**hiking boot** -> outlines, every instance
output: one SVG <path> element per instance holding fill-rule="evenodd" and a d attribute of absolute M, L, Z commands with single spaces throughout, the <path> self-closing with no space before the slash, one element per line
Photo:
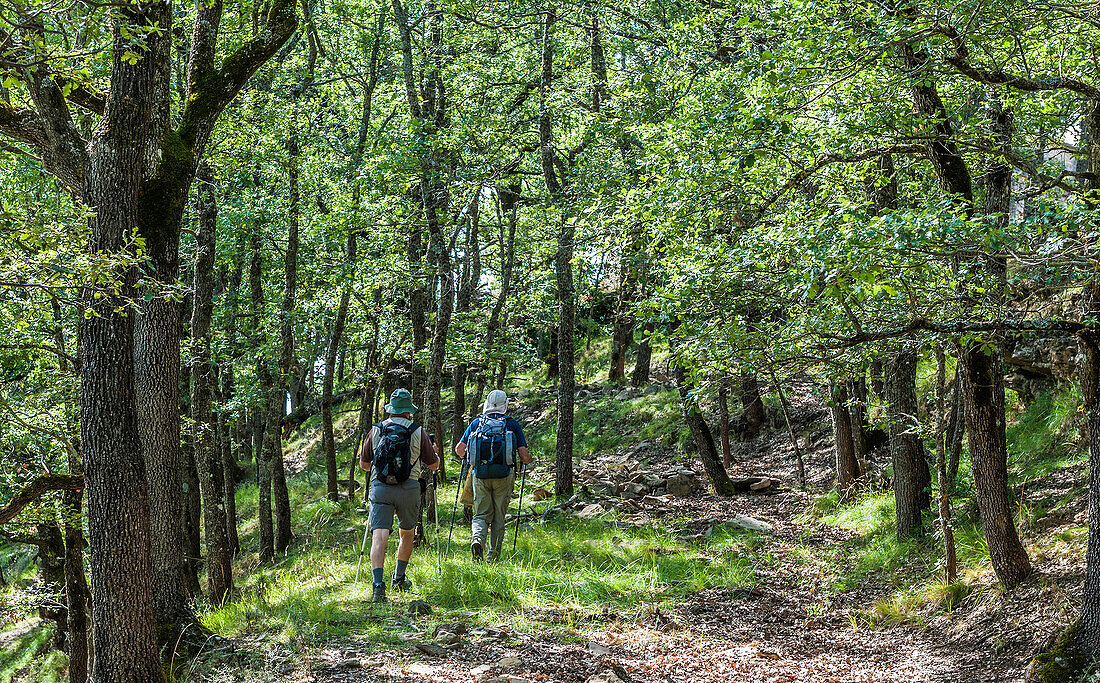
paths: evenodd
<path fill-rule="evenodd" d="M 471 550 L 474 561 L 479 562 L 483 561 L 483 545 L 479 542 L 473 542 L 471 545 Z"/>
<path fill-rule="evenodd" d="M 371 602 L 376 603 L 384 603 L 387 601 L 386 594 L 386 588 L 384 583 L 374 583 Z"/>
<path fill-rule="evenodd" d="M 411 581 L 404 577 L 398 578 L 395 577 L 392 581 L 391 585 L 394 590 L 399 591 L 404 591 L 409 590 L 412 586 Z"/>

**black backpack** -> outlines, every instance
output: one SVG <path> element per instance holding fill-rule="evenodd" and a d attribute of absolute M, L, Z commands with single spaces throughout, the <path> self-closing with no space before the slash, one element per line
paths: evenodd
<path fill-rule="evenodd" d="M 373 465 L 376 479 L 387 485 L 401 484 L 408 480 L 413 466 L 411 451 L 411 437 L 421 427 L 414 422 L 407 427 L 394 422 L 388 422 L 375 425 L 379 433 L 379 441 L 374 450 Z"/>
<path fill-rule="evenodd" d="M 506 430 L 506 417 L 499 415 L 481 415 L 478 420 L 478 426 L 471 435 L 470 446 L 473 456 L 472 460 L 475 476 L 480 479 L 500 479 L 508 477 L 515 468 L 515 460 L 512 433 Z"/>

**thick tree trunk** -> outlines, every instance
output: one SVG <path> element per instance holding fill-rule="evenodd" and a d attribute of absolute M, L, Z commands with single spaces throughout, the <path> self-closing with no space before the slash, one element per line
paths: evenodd
<path fill-rule="evenodd" d="M 194 270 L 194 307 L 191 326 L 195 357 L 193 367 L 191 414 L 193 425 L 192 440 L 202 502 L 207 574 L 210 600 L 215 605 L 222 605 L 232 588 L 231 553 L 227 536 L 224 491 L 225 484 L 222 458 L 213 407 L 213 396 L 216 385 L 211 347 L 211 323 L 214 305 L 214 283 L 217 210 L 209 169 L 205 168 L 199 171 L 204 185 L 200 188 L 197 210 L 199 215 Z"/>
<path fill-rule="evenodd" d="M 929 509 L 930 503 L 929 493 L 930 475 L 922 444 L 919 437 L 919 425 L 917 417 L 916 375 L 918 358 L 916 351 L 902 351 L 891 354 L 885 365 L 884 385 L 890 450 L 894 469 L 893 485 L 896 508 L 896 532 L 899 539 L 921 535 L 923 531 L 922 515 Z"/>
<path fill-rule="evenodd" d="M 710 484 L 715 494 L 721 496 L 731 496 L 736 492 L 717 451 L 713 437 L 704 417 L 697 405 L 693 396 L 694 386 L 688 381 L 686 370 L 677 364 L 674 371 L 674 377 L 680 397 L 683 417 L 691 432 L 695 446 Z"/>
<path fill-rule="evenodd" d="M 994 570 L 1006 588 L 1013 588 L 1030 574 L 1031 564 L 1019 538 L 1012 513 L 1008 488 L 1007 455 L 1003 376 L 1000 359 L 975 342 L 964 344 L 960 359 L 962 387 L 966 408 L 966 428 L 979 510 Z"/>
<path fill-rule="evenodd" d="M 342 342 L 351 294 L 351 285 L 354 280 L 354 271 L 356 255 L 356 237 L 354 232 L 350 232 L 347 239 L 347 265 L 349 272 L 344 276 L 347 283 L 343 290 L 327 348 L 325 362 L 325 372 L 322 391 L 321 410 L 323 439 L 322 446 L 325 455 L 327 478 L 327 489 L 329 500 L 339 501 L 338 480 L 338 472 L 332 410 L 332 398 L 337 350 Z"/>
<path fill-rule="evenodd" d="M 837 487 L 841 502 L 845 502 L 851 498 L 856 488 L 856 480 L 859 475 L 859 466 L 855 452 L 852 423 L 848 403 L 849 398 L 846 385 L 841 382 L 831 384 L 831 406 L 836 467 Z"/>
<path fill-rule="evenodd" d="M 136 268 L 127 268 L 116 273 L 122 284 L 121 290 L 86 288 L 82 299 L 90 314 L 80 317 L 81 386 L 80 399 L 80 439 L 86 486 L 95 653 L 94 678 L 98 683 L 161 683 L 164 679 L 159 663 L 152 589 L 153 584 L 149 497 L 136 408 L 134 346 L 134 319 L 128 307 L 135 294 Z M 131 64 L 124 57 L 129 50 L 140 49 L 116 30 L 112 55 L 112 96 L 108 99 L 105 120 L 112 124 L 97 128 L 83 192 L 86 205 L 97 208 L 89 220 L 89 252 L 124 255 L 137 228 L 136 215 L 150 116 L 147 89 L 156 76 L 157 65 L 147 59 Z M 144 15 L 137 6 L 120 11 L 122 25 L 137 33 L 147 22 L 164 20 L 163 26 L 169 25 L 170 14 L 162 2 L 150 7 L 151 15 Z"/>

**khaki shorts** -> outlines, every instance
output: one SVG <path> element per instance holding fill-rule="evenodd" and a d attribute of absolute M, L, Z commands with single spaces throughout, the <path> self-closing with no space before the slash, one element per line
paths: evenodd
<path fill-rule="evenodd" d="M 370 504 L 369 522 L 371 531 L 378 529 L 392 529 L 395 513 L 399 521 L 400 530 L 411 530 L 415 528 L 419 520 L 421 498 L 419 481 L 411 478 L 402 484 L 388 485 L 376 480 L 372 481 L 369 497 Z"/>

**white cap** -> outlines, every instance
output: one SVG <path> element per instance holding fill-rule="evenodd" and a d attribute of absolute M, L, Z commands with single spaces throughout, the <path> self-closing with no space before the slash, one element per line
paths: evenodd
<path fill-rule="evenodd" d="M 507 412 L 508 397 L 506 393 L 502 390 L 497 389 L 490 392 L 485 401 L 483 407 L 483 414 L 495 413 L 502 414 Z"/>

